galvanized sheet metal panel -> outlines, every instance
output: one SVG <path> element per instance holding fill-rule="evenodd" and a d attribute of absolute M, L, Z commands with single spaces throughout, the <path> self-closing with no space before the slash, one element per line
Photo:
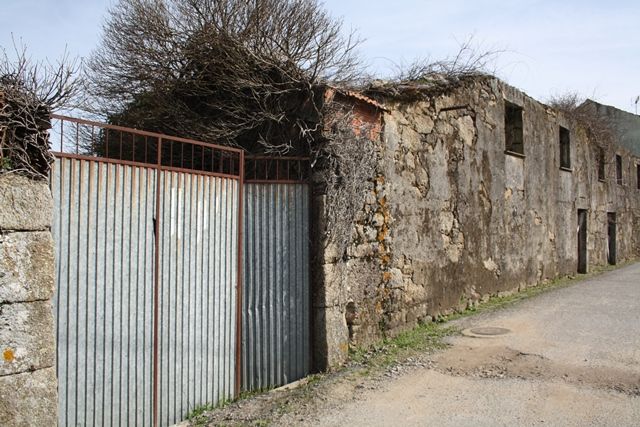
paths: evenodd
<path fill-rule="evenodd" d="M 57 288 L 55 301 L 57 336 L 57 372 L 59 380 L 59 425 L 152 425 L 151 395 L 152 379 L 153 270 L 152 265 L 154 241 L 153 218 L 155 204 L 156 170 L 75 159 L 56 159 L 51 176 L 51 187 L 55 199 L 53 233 L 56 246 L 57 268 Z"/>
<path fill-rule="evenodd" d="M 57 289 L 55 305 L 57 325 L 60 425 L 153 425 L 154 282 L 156 189 L 159 184 L 159 225 L 158 360 L 158 425 L 170 425 L 183 419 L 194 407 L 208 403 L 216 404 L 235 396 L 235 377 L 239 191 L 239 180 L 89 160 L 58 158 L 50 177 L 55 204 L 53 232 L 57 250 Z M 244 243 L 243 388 L 251 390 L 285 384 L 307 375 L 310 366 L 309 227 L 309 188 L 304 184 L 245 184 Z"/>
<path fill-rule="evenodd" d="M 310 367 L 310 291 L 309 268 L 309 187 L 304 184 L 245 184 L 244 190 L 243 293 L 242 369 L 244 390 L 254 390 L 279 386 L 296 380 L 308 374 Z"/>
<path fill-rule="evenodd" d="M 194 407 L 208 403 L 215 404 L 234 397 L 235 387 L 236 318 L 238 254 L 238 210 L 239 184 L 237 180 L 166 171 L 160 173 L 161 210 L 160 215 L 160 249 L 159 386 L 158 412 L 161 425 L 170 425 L 183 419 Z"/>

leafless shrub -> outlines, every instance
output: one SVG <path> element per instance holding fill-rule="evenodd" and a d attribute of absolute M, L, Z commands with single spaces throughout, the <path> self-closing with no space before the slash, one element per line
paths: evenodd
<path fill-rule="evenodd" d="M 408 100 L 420 98 L 449 90 L 459 86 L 463 81 L 484 76 L 491 76 L 495 74 L 495 61 L 505 50 L 495 49 L 484 50 L 474 42 L 475 37 L 471 36 L 461 43 L 456 54 L 440 60 L 434 60 L 430 58 L 420 58 L 406 65 L 399 65 L 394 75 L 386 80 L 374 82 L 367 88 L 368 94 Z"/>
<path fill-rule="evenodd" d="M 46 177 L 53 159 L 49 151 L 48 130 L 50 126 L 50 112 L 67 106 L 75 99 L 80 87 L 80 82 L 75 78 L 78 68 L 76 61 L 70 61 L 66 55 L 56 64 L 42 63 L 34 63 L 27 56 L 25 47 L 15 48 L 15 59 L 10 59 L 4 48 L 0 60 L 0 172 L 12 171 L 35 177 Z"/>
<path fill-rule="evenodd" d="M 351 80 L 359 70 L 359 62 L 354 50 L 360 41 L 352 34 L 343 35 L 342 22 L 330 16 L 317 0 L 120 0 L 109 12 L 101 44 L 89 62 L 92 93 L 98 101 L 93 109 L 118 124 L 180 135 L 196 139 L 246 148 L 249 152 L 292 153 L 311 142 L 318 129 L 319 118 L 317 85 L 323 81 L 342 82 Z"/>
<path fill-rule="evenodd" d="M 568 92 L 563 94 L 553 96 L 547 101 L 548 105 L 562 112 L 568 119 L 573 121 L 586 132 L 588 138 L 599 146 L 603 148 L 607 149 L 613 145 L 615 140 L 615 135 L 610 123 L 607 119 L 599 114 L 594 106 L 584 102 L 586 99 L 575 92 Z"/>
<path fill-rule="evenodd" d="M 504 51 L 495 49 L 489 50 L 483 50 L 474 43 L 474 37 L 472 36 L 461 43 L 458 50 L 455 55 L 447 57 L 441 60 L 432 60 L 429 58 L 416 60 L 405 67 L 400 67 L 396 75 L 392 80 L 400 82 L 418 82 L 431 76 L 436 75 L 453 80 L 459 78 L 482 75 L 490 75 L 495 73 L 495 60 Z"/>

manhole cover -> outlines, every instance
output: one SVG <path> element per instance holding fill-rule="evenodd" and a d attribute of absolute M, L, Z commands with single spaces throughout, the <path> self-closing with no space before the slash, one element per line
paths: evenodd
<path fill-rule="evenodd" d="M 472 334 L 486 336 L 491 336 L 504 335 L 509 333 L 510 331 L 509 329 L 498 327 L 480 327 L 476 328 L 469 329 Z"/>

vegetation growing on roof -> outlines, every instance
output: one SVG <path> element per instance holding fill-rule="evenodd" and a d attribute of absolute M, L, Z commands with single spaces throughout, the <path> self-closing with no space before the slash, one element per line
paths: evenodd
<path fill-rule="evenodd" d="M 399 66 L 395 75 L 388 80 L 377 80 L 364 87 L 365 94 L 377 99 L 387 98 L 408 101 L 420 100 L 451 91 L 469 81 L 485 78 L 491 78 L 495 75 L 494 62 L 503 51 L 494 49 L 484 50 L 474 43 L 473 36 L 469 38 L 461 44 L 457 53 L 441 60 L 434 60 L 430 58 L 424 58 L 418 59 L 406 66 Z"/>
<path fill-rule="evenodd" d="M 587 137 L 593 142 L 604 148 L 608 148 L 615 144 L 615 134 L 609 121 L 598 113 L 595 107 L 589 103 L 585 103 L 585 99 L 576 92 L 568 92 L 563 94 L 553 96 L 546 102 L 552 107 L 561 112 L 567 118 L 572 121 L 586 132 Z"/>

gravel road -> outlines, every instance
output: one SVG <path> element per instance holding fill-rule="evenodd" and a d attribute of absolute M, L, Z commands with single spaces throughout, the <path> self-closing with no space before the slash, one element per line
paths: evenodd
<path fill-rule="evenodd" d="M 363 390 L 356 398 L 306 420 L 310 424 L 320 426 L 471 426 L 640 426 L 640 264 L 635 264 L 577 283 L 570 287 L 554 290 L 503 310 L 462 319 L 455 323 L 467 331 L 482 327 L 501 327 L 511 331 L 504 335 L 487 337 L 459 336 L 450 338 L 451 347 L 445 351 L 429 356 L 429 364 L 389 380 L 383 385 L 372 390 Z"/>

